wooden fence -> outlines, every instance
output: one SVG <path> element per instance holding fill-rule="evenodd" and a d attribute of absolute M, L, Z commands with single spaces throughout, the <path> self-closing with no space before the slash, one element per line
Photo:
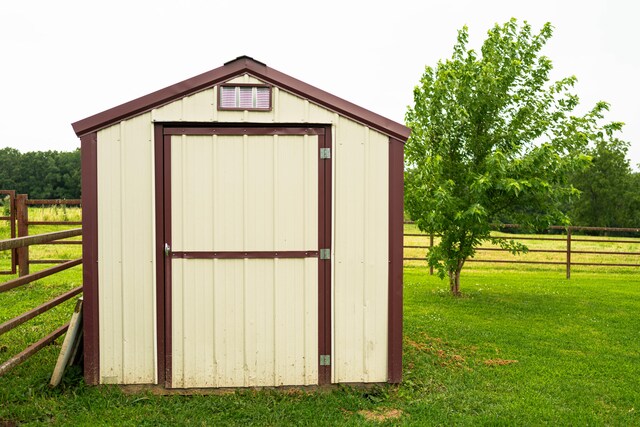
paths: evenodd
<path fill-rule="evenodd" d="M 565 261 L 537 261 L 517 259 L 488 259 L 470 258 L 465 262 L 492 263 L 523 264 L 537 264 L 562 265 L 566 266 L 566 278 L 570 279 L 572 266 L 597 266 L 620 267 L 640 267 L 640 263 L 580 262 L 572 261 L 572 254 L 611 255 L 629 257 L 640 257 L 640 252 L 630 251 L 607 251 L 577 250 L 571 247 L 574 242 L 588 242 L 624 244 L 640 244 L 640 239 L 631 238 L 619 239 L 595 239 L 588 236 L 575 237 L 575 232 L 604 232 L 608 234 L 613 233 L 640 233 L 640 228 L 610 228 L 606 227 L 552 226 L 549 231 L 557 233 L 561 231 L 565 234 L 551 234 L 543 236 L 519 236 L 515 234 L 507 236 L 496 236 L 497 239 L 520 241 L 560 241 L 565 242 L 565 249 L 529 249 L 529 252 L 534 253 L 565 254 Z M 405 233 L 404 237 L 419 237 L 428 239 L 429 244 L 419 245 L 404 245 L 403 247 L 409 249 L 429 249 L 434 246 L 434 238 L 439 235 L 420 233 Z M 508 250 L 494 247 L 478 247 L 476 251 L 489 251 L 508 252 Z M 502 224 L 499 229 L 516 229 L 521 226 L 514 224 Z M 404 257 L 405 261 L 426 261 L 426 257 Z M 430 267 L 430 273 L 433 274 L 433 267 Z M 404 224 L 413 224 L 411 221 Z"/>
<path fill-rule="evenodd" d="M 54 225 L 60 225 L 77 226 L 82 224 L 81 221 L 29 221 L 29 206 L 44 206 L 48 205 L 77 206 L 81 205 L 81 199 L 29 199 L 27 194 L 18 194 L 13 190 L 0 190 L 0 196 L 4 195 L 9 207 L 9 216 L 0 216 L 0 221 L 9 221 L 10 237 L 12 238 L 29 236 L 29 226 Z M 30 259 L 29 254 L 29 246 L 12 249 L 10 269 L 0 271 L 0 274 L 18 274 L 21 276 L 25 276 L 29 274 L 29 266 L 32 264 L 61 264 L 68 260 L 52 259 Z M 47 242 L 47 244 L 60 245 L 80 245 L 83 243 L 78 240 L 57 240 Z"/>
<path fill-rule="evenodd" d="M 61 239 L 82 235 L 82 228 L 67 230 L 31 236 L 18 237 L 0 241 L 0 251 L 22 249 L 27 248 L 32 245 L 56 242 Z M 0 335 L 43 313 L 82 292 L 82 286 L 79 286 L 31 310 L 0 324 Z M 82 264 L 82 258 L 67 260 L 60 264 L 34 273 L 23 275 L 0 284 L 0 293 L 6 292 L 78 265 Z M 13 356 L 0 365 L 0 376 L 28 358 L 66 332 L 70 324 L 67 323 L 31 345 L 21 352 Z"/>
<path fill-rule="evenodd" d="M 0 190 L 0 197 L 4 198 L 8 206 L 9 215 L 0 216 L 0 221 L 8 221 L 10 239 L 0 240 L 0 251 L 11 251 L 11 269 L 0 271 L 0 274 L 18 275 L 19 276 L 0 284 L 0 293 L 4 293 L 81 264 L 81 258 L 71 260 L 51 259 L 29 259 L 29 247 L 33 245 L 78 245 L 83 243 L 78 240 L 64 240 L 82 235 L 82 229 L 78 228 L 34 235 L 30 235 L 29 226 L 55 225 L 62 226 L 74 226 L 81 225 L 81 221 L 33 221 L 29 219 L 29 206 L 63 205 L 80 205 L 80 200 L 52 200 L 30 199 L 24 194 L 18 194 L 13 190 Z M 0 324 L 0 335 L 5 333 L 72 298 L 82 292 L 82 285 L 60 295 L 30 310 Z M 28 358 L 66 332 L 69 324 L 65 324 L 0 364 L 0 375 L 2 375 Z M 54 264 L 54 266 L 32 273 L 28 270 L 31 264 Z"/>

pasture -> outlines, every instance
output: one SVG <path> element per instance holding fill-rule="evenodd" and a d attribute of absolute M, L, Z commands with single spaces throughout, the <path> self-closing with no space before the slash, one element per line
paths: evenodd
<path fill-rule="evenodd" d="M 48 389 L 48 383 L 60 346 L 60 339 L 0 379 L 0 423 L 123 425 L 194 424 L 203 425 L 373 425 L 381 424 L 432 425 L 640 425 L 640 346 L 640 270 L 629 268 L 576 267 L 569 281 L 565 279 L 563 266 L 468 264 L 462 275 L 462 299 L 449 296 L 447 282 L 429 275 L 428 268 L 411 262 L 404 270 L 404 380 L 400 386 L 377 386 L 366 389 L 342 386 L 325 390 L 240 390 L 223 394 L 158 396 L 149 392 L 126 393 L 116 387 L 86 387 L 78 370 L 69 371 L 58 389 Z M 80 266 L 0 296 L 0 323 L 51 297 L 81 284 Z M 0 362 L 69 319 L 74 303 L 70 301 L 0 337 Z M 78 246 L 47 246 L 32 248 L 32 258 L 77 258 Z M 41 230 L 33 226 L 32 234 L 59 228 L 49 226 Z M 7 237 L 1 224 L 0 239 Z M 1 254 L 0 263 L 6 262 L 6 254 Z M 33 265 L 33 270 L 47 266 Z"/>

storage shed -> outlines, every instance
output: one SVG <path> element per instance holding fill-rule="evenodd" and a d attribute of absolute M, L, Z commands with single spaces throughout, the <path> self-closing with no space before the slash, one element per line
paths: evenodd
<path fill-rule="evenodd" d="M 409 135 L 408 128 L 244 56 L 204 73 L 72 124 L 81 141 L 82 168 L 85 380 L 91 384 L 159 384 L 168 388 L 309 385 L 340 383 L 400 382 L 402 369 L 403 146 Z"/>

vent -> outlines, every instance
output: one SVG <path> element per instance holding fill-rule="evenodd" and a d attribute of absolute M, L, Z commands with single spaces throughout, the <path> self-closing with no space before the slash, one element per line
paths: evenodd
<path fill-rule="evenodd" d="M 243 85 L 225 85 L 219 87 L 219 109 L 236 110 L 254 110 L 267 111 L 271 110 L 271 86 Z"/>

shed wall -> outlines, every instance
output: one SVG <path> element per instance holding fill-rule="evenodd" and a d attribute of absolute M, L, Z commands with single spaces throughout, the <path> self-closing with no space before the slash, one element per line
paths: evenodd
<path fill-rule="evenodd" d="M 100 352 L 100 379 L 102 383 L 154 383 L 156 376 L 155 351 L 155 309 L 154 200 L 152 131 L 149 114 L 144 114 L 98 132 L 98 253 Z"/>
<path fill-rule="evenodd" d="M 388 137 L 352 122 L 341 118 L 337 131 L 337 138 L 335 162 L 335 209 L 334 228 L 335 232 L 334 283 L 334 382 L 383 382 L 387 380 L 388 243 Z"/>
<path fill-rule="evenodd" d="M 388 224 L 388 137 L 376 131 L 274 86 L 272 112 L 218 111 L 216 88 L 207 89 L 104 129 L 98 132 L 98 206 L 100 337 L 100 377 L 102 383 L 156 383 L 155 320 L 155 224 L 153 148 L 153 122 L 220 122 L 333 124 L 333 192 L 334 196 L 332 265 L 333 311 L 332 382 L 377 382 L 387 380 Z M 246 75 L 236 78 L 236 82 L 257 83 L 253 77 Z"/>

